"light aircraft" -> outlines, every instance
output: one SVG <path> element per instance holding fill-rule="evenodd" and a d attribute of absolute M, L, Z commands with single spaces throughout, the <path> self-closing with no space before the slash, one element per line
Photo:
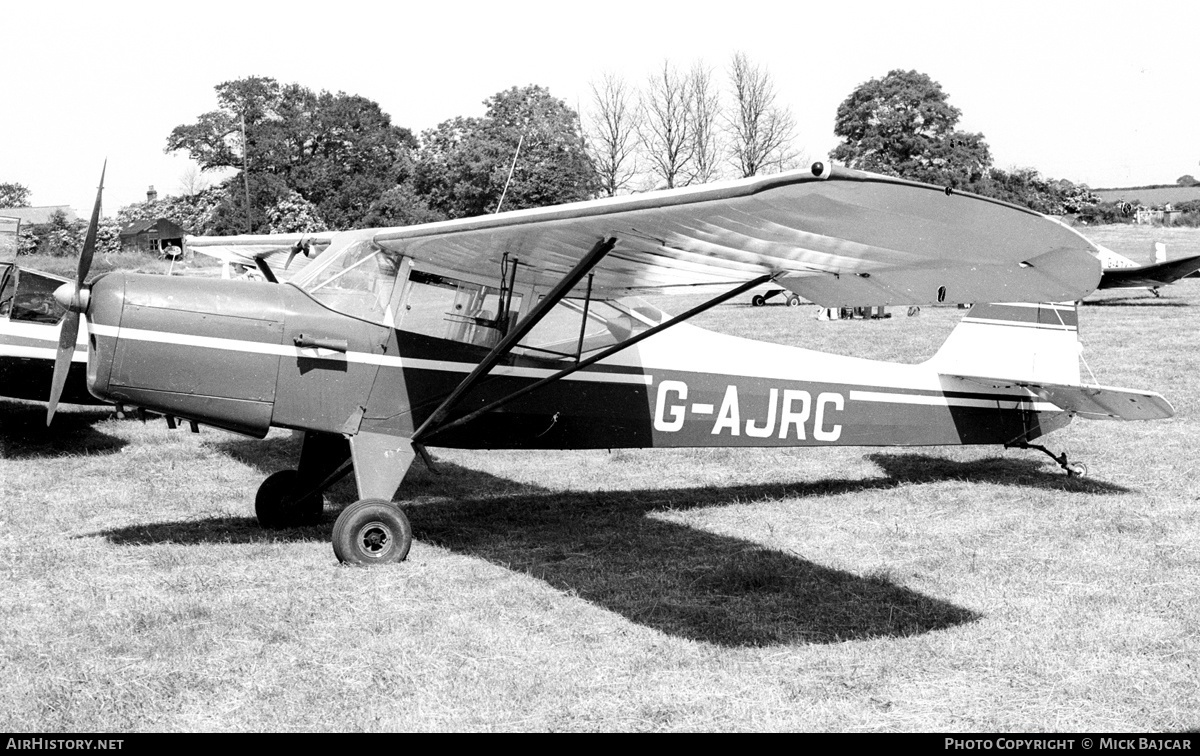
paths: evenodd
<path fill-rule="evenodd" d="M 928 363 L 904 365 L 833 355 L 713 333 L 686 323 L 692 316 L 771 281 L 821 306 L 1001 302 L 1074 302 L 1095 289 L 1101 274 L 1093 245 L 1073 230 L 1022 208 L 937 187 L 818 164 L 807 170 L 718 184 L 419 225 L 336 233 L 322 254 L 286 283 L 152 276 L 113 272 L 83 287 L 95 240 L 89 231 L 75 280 L 56 294 L 68 307 L 57 368 L 73 353 L 79 314 L 88 315 L 88 388 L 98 397 L 260 437 L 276 426 L 305 432 L 297 468 L 273 473 L 259 486 L 254 506 L 261 525 L 276 529 L 315 521 L 323 511 L 323 490 L 353 471 L 360 499 L 339 513 L 332 531 L 333 551 L 343 563 L 376 564 L 403 561 L 413 539 L 406 513 L 392 501 L 409 467 L 430 446 L 490 449 L 560 449 L 723 446 L 855 446 L 992 444 L 1042 450 L 1073 475 L 1081 469 L 1033 441 L 1078 417 L 1169 418 L 1173 409 L 1159 394 L 1082 384 L 1075 304 L 978 304 Z M 712 292 L 707 301 L 674 318 L 636 296 L 667 291 Z M 250 249 L 271 237 L 245 236 L 200 243 Z M 63 373 L 56 368 L 48 422 L 56 409 Z"/>
<path fill-rule="evenodd" d="M 1102 266 L 1102 276 L 1098 289 L 1146 288 L 1155 296 L 1160 296 L 1159 288 L 1187 277 L 1196 277 L 1200 268 L 1200 255 L 1194 255 L 1168 261 L 1165 246 L 1160 242 L 1155 242 L 1155 263 L 1140 266 L 1132 260 L 1101 245 L 1097 245 Z"/>

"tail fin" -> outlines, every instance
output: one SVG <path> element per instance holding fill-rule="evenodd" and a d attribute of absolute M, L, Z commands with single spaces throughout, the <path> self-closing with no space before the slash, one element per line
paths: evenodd
<path fill-rule="evenodd" d="M 1072 385 L 1080 385 L 1080 355 L 1082 347 L 1078 337 L 1077 305 L 1073 303 L 1056 304 L 1007 303 L 1003 304 L 975 304 L 937 352 L 926 364 L 942 374 L 969 377 L 985 377 L 1025 383 Z"/>
<path fill-rule="evenodd" d="M 1092 419 L 1148 420 L 1169 418 L 1175 413 L 1169 402 L 1156 392 L 1122 389 L 1081 383 L 1080 358 L 1082 347 L 1078 337 L 1077 304 L 976 304 L 927 364 L 944 376 L 975 382 L 995 388 L 999 386 L 1020 387 L 1072 415 Z"/>

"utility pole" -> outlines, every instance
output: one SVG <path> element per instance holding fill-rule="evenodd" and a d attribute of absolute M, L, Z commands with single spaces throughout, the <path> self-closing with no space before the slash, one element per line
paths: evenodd
<path fill-rule="evenodd" d="M 241 114 L 241 127 L 243 139 L 243 172 L 246 204 L 247 234 L 253 233 L 251 214 L 250 192 L 248 174 L 248 143 L 246 135 L 244 108 Z"/>

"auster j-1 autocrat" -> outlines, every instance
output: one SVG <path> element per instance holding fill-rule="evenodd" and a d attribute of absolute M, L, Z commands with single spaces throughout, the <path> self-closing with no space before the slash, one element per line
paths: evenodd
<path fill-rule="evenodd" d="M 80 312 L 88 315 L 88 389 L 101 398 L 262 438 L 274 426 L 305 432 L 297 468 L 269 475 L 256 493 L 255 510 L 262 526 L 276 528 L 314 522 L 323 512 L 323 491 L 352 470 L 360 498 L 336 516 L 332 548 L 343 563 L 374 564 L 404 560 L 412 541 L 409 520 L 393 499 L 410 465 L 431 446 L 489 449 L 576 449 L 637 447 L 993 444 L 1040 449 L 1073 474 L 1078 468 L 1032 441 L 1077 417 L 1143 419 L 1169 417 L 1172 407 L 1157 393 L 1085 385 L 1080 381 L 1077 301 L 1096 288 L 1101 272 L 1094 245 L 1068 227 L 1013 205 L 902 180 L 814 164 L 813 169 L 733 182 L 413 226 L 300 236 L 192 237 L 186 244 L 231 250 L 312 249 L 320 253 L 285 284 L 109 273 L 82 287 L 95 243 L 89 232 L 76 279 L 58 294 L 72 312 L 62 329 L 65 362 L 74 346 Z M 821 353 L 713 333 L 686 323 L 692 316 L 770 281 L 822 306 L 1002 302 L 975 305 L 934 357 L 920 365 L 895 364 Z M 666 291 L 711 292 L 705 302 L 674 318 L 637 297 Z M 61 385 L 57 374 L 48 415 L 52 417 Z"/>

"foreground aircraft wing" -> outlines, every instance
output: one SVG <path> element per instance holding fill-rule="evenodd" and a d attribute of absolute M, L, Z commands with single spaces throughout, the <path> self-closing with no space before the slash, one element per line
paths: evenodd
<path fill-rule="evenodd" d="M 684 291 L 704 285 L 732 286 L 772 273 L 779 284 L 822 306 L 927 304 L 984 301 L 1070 301 L 1094 291 L 1101 275 L 1095 246 L 1072 229 L 1026 209 L 998 201 L 883 176 L 816 164 L 812 169 L 736 181 L 369 232 L 375 244 L 444 270 L 498 278 L 504 260 L 515 261 L 518 281 L 549 288 L 602 240 L 616 240 L 610 252 L 593 268 L 593 296 L 616 296 L 649 291 Z"/>
<path fill-rule="evenodd" d="M 1195 276 L 1200 269 L 1200 254 L 1170 261 L 1129 268 L 1105 268 L 1098 289 L 1156 287 L 1167 285 L 1186 277 Z"/>

